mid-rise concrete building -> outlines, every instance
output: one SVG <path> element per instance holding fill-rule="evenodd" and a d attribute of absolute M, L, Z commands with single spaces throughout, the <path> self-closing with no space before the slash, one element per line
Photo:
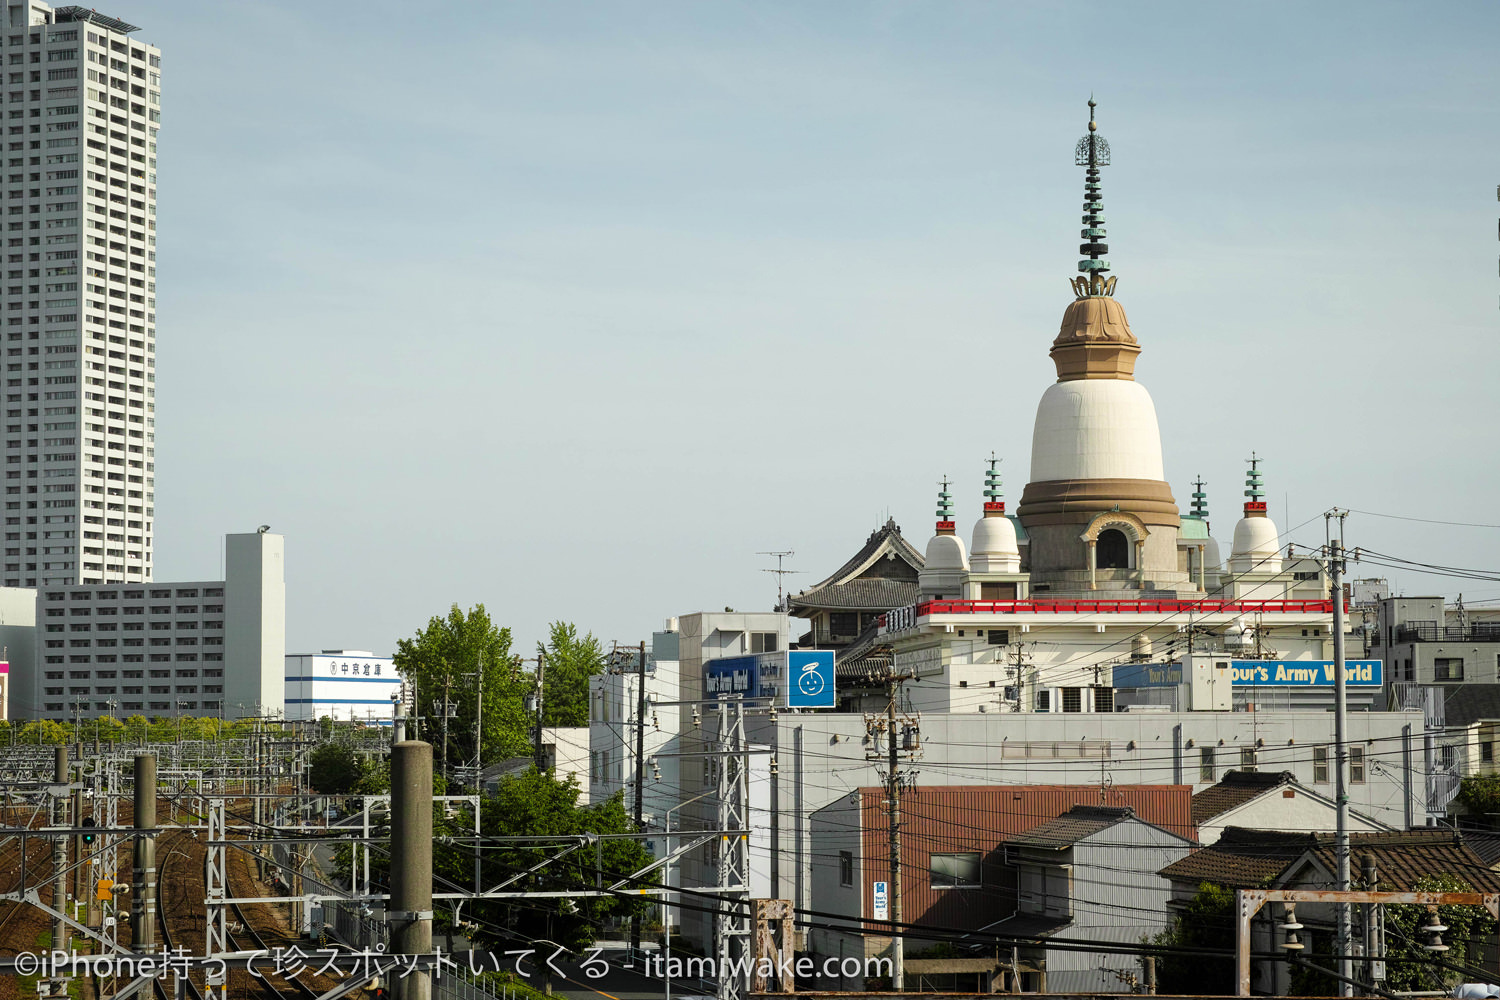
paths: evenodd
<path fill-rule="evenodd" d="M 675 620 L 669 620 L 667 629 L 653 634 L 645 666 L 646 713 L 638 717 L 640 682 L 639 653 L 616 658 L 610 669 L 590 678 L 589 787 L 592 801 L 599 802 L 618 792 L 625 792 L 627 807 L 632 807 L 637 770 L 636 743 L 638 718 L 644 723 L 644 755 L 643 818 L 649 830 L 663 824 L 667 810 L 678 803 L 679 759 L 674 753 L 679 740 L 679 638 Z"/>
<path fill-rule="evenodd" d="M 160 105 L 160 51 L 131 37 L 137 27 L 77 5 L 53 8 L 37 0 L 7 4 L 0 42 L 5 65 L 3 174 L 6 207 L 1 293 L 6 357 L 4 397 L 5 543 L 0 582 L 9 587 L 140 584 L 151 581 L 154 515 L 156 166 Z"/>
<path fill-rule="evenodd" d="M 219 715 L 230 718 L 283 712 L 285 643 L 284 538 L 264 530 L 226 536 L 226 574 L 223 580 L 141 584 L 119 583 L 41 588 L 34 595 L 34 620 L 40 633 L 37 662 L 16 674 L 13 706 L 18 717 L 62 719 L 125 716 Z"/>

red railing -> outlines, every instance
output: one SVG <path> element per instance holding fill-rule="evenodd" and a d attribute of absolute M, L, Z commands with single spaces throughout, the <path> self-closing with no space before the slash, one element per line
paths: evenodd
<path fill-rule="evenodd" d="M 1127 613 L 1164 614 L 1238 614 L 1273 613 L 1332 614 L 1333 602 L 1326 600 L 1242 600 L 1238 601 L 1126 600 L 1045 600 L 986 601 L 939 600 L 918 603 L 914 610 L 916 618 L 937 614 L 1094 614 Z"/>
<path fill-rule="evenodd" d="M 1234 613 L 1333 613 L 1332 601 L 1255 600 L 1225 601 L 1137 600 L 1111 601 L 1077 600 L 956 601 L 923 601 L 916 606 L 916 615 L 987 613 L 1020 614 L 1029 613 Z"/>

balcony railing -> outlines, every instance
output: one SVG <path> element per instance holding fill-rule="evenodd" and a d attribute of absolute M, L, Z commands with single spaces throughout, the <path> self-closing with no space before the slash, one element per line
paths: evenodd
<path fill-rule="evenodd" d="M 985 601 L 936 600 L 918 603 L 913 610 L 917 617 L 939 614 L 1055 614 L 1078 613 L 1200 613 L 1204 614 L 1225 613 L 1233 614 L 1276 613 L 1332 614 L 1333 602 L 1325 600 L 1252 600 L 1228 601 L 1133 600 L 1043 600 Z"/>
<path fill-rule="evenodd" d="M 1398 625 L 1395 629 L 1394 643 L 1423 642 L 1479 642 L 1500 643 L 1500 622 L 1486 622 L 1465 626 L 1440 626 L 1435 623 L 1422 622 Z"/>

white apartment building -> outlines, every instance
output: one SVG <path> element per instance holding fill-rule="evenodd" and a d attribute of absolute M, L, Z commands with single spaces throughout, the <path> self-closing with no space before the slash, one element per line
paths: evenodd
<path fill-rule="evenodd" d="M 13 673 L 12 707 L 19 717 L 63 720 L 113 715 L 242 717 L 283 713 L 285 644 L 284 536 L 263 531 L 226 536 L 226 574 L 224 580 L 169 583 L 82 585 L 42 588 L 34 593 L 39 664 Z"/>
<path fill-rule="evenodd" d="M 4 209 L 0 273 L 0 320 L 6 355 L 4 396 L 5 542 L 0 583 L 14 588 L 150 582 L 154 509 L 154 383 L 156 139 L 160 116 L 160 51 L 130 37 L 137 27 L 79 6 L 57 7 L 30 0 L 7 5 L 0 27 L 0 109 L 4 115 L 0 168 Z"/>

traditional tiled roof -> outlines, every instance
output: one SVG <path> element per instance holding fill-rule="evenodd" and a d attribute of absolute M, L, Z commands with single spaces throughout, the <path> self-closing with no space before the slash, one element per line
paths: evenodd
<path fill-rule="evenodd" d="M 1381 890 L 1408 891 L 1416 888 L 1416 882 L 1423 877 L 1446 874 L 1461 878 L 1477 892 L 1500 892 L 1500 876 L 1465 842 L 1463 834 L 1450 829 L 1430 829 L 1351 835 L 1350 870 L 1357 878 L 1362 869 L 1362 858 L 1367 854 L 1373 855 Z M 1331 872 L 1335 870 L 1336 860 L 1332 835 L 1319 835 L 1319 844 L 1311 853 L 1323 867 Z"/>
<path fill-rule="evenodd" d="M 1480 720 L 1500 720 L 1500 684 L 1471 684 L 1443 688 L 1445 724 L 1449 726 L 1465 726 Z"/>
<path fill-rule="evenodd" d="M 841 584 L 833 584 L 794 595 L 790 599 L 793 606 L 872 611 L 884 611 L 912 605 L 918 596 L 918 585 L 916 581 L 874 578 L 864 578 Z"/>
<path fill-rule="evenodd" d="M 901 535 L 899 526 L 890 518 L 886 524 L 872 532 L 860 550 L 829 577 L 789 598 L 790 608 L 846 608 L 854 610 L 887 610 L 908 605 L 915 601 L 917 589 L 914 573 L 924 567 L 923 555 Z M 903 572 L 896 574 L 885 573 L 881 563 L 891 557 L 902 564 Z"/>
<path fill-rule="evenodd" d="M 1192 819 L 1195 824 L 1200 824 L 1220 814 L 1250 801 L 1270 790 L 1295 781 L 1292 772 L 1250 772 L 1230 770 L 1218 783 L 1195 794 L 1192 800 Z"/>
<path fill-rule="evenodd" d="M 1058 818 L 1041 823 L 1010 839 L 1008 843 L 1020 846 L 1061 849 L 1135 816 L 1134 811 L 1131 807 L 1116 807 L 1077 805 Z"/>
<path fill-rule="evenodd" d="M 1464 829 L 1463 834 L 1465 844 L 1472 850 L 1488 865 L 1493 866 L 1500 863 L 1500 833 L 1492 831 L 1480 831 Z"/>
<path fill-rule="evenodd" d="M 1277 876 L 1297 858 L 1315 845 L 1314 835 L 1306 833 L 1286 833 L 1275 831 L 1249 830 L 1232 826 L 1225 829 L 1219 841 L 1208 847 L 1202 848 L 1160 871 L 1161 875 L 1172 881 L 1193 884 L 1209 882 L 1236 888 L 1252 888 L 1265 885 Z"/>
<path fill-rule="evenodd" d="M 1159 872 L 1171 881 L 1192 884 L 1210 882 L 1233 888 L 1254 888 L 1271 884 L 1302 858 L 1314 860 L 1330 873 L 1336 869 L 1334 834 L 1289 833 L 1229 827 L 1217 843 L 1201 849 Z M 1421 877 L 1448 874 L 1464 879 L 1478 892 L 1500 892 L 1500 877 L 1465 842 L 1462 834 L 1447 828 L 1428 829 L 1351 834 L 1351 871 L 1358 877 L 1364 854 L 1373 855 L 1381 888 L 1394 891 L 1410 890 Z"/>

